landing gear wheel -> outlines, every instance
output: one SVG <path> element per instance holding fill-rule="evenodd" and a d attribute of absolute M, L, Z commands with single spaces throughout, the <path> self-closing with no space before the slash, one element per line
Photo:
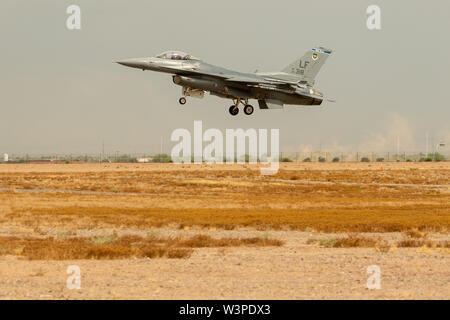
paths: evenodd
<path fill-rule="evenodd" d="M 251 115 L 253 113 L 254 109 L 252 105 L 245 105 L 244 109 L 243 109 L 245 114 L 247 115 Z"/>
<path fill-rule="evenodd" d="M 179 99 L 179 103 L 182 105 L 186 104 L 186 98 L 182 97 Z"/>
<path fill-rule="evenodd" d="M 231 115 L 236 116 L 239 112 L 239 108 L 237 106 L 233 105 L 231 107 L 230 105 L 229 111 Z"/>

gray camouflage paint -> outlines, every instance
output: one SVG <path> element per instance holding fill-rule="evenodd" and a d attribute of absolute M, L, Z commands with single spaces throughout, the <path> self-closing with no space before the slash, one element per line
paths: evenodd
<path fill-rule="evenodd" d="M 332 51 L 322 47 L 317 47 L 308 51 L 299 59 L 293 62 L 280 72 L 260 73 L 243 73 L 226 69 L 218 66 L 212 65 L 181 52 L 167 52 L 168 57 L 172 54 L 181 59 L 173 59 L 160 55 L 156 57 L 125 59 L 116 63 L 129 67 L 173 74 L 173 82 L 183 87 L 183 96 L 190 96 L 203 97 L 203 92 L 207 91 L 216 96 L 236 100 L 235 104 L 236 108 L 242 99 L 248 105 L 248 99 L 257 99 L 261 109 L 281 108 L 285 105 L 320 105 L 324 99 L 323 94 L 313 89 L 314 80 L 320 69 Z"/>

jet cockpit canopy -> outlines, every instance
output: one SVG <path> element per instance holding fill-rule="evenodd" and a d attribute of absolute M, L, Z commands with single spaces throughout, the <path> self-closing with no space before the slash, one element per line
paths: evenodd
<path fill-rule="evenodd" d="M 191 55 L 184 52 L 178 51 L 166 51 L 156 56 L 157 58 L 175 60 L 199 60 L 199 59 Z"/>

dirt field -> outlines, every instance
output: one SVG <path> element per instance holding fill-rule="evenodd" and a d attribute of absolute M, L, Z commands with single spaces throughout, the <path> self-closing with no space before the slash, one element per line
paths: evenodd
<path fill-rule="evenodd" d="M 450 299 L 450 163 L 409 163 L 283 163 L 276 175 L 262 176 L 256 165 L 97 164 L 0 164 L 0 299 L 128 298 L 147 299 L 352 299 L 417 299 Z M 67 289 L 67 268 L 75 264 L 81 269 L 81 289 Z M 369 276 L 367 267 L 377 265 L 381 272 L 381 289 L 368 290 L 366 283 Z"/>

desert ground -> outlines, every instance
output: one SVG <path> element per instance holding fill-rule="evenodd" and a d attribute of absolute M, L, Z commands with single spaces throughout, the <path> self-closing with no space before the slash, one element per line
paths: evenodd
<path fill-rule="evenodd" d="M 258 165 L 240 164 L 154 164 L 84 163 L 0 164 L 0 299 L 450 299 L 450 162 L 381 162 L 377 163 L 282 163 L 276 175 L 261 175 Z M 380 288 L 367 288 L 368 266 L 378 266 L 380 273 Z M 78 266 L 80 271 L 80 288 L 68 288 L 68 266 Z"/>

